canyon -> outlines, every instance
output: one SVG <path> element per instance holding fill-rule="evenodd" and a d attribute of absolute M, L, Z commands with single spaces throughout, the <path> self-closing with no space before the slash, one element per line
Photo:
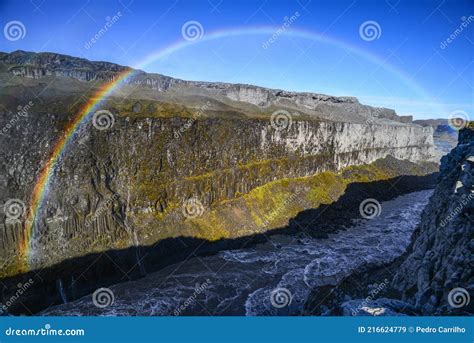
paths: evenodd
<path fill-rule="evenodd" d="M 474 166 L 474 129 L 472 122 L 459 131 L 458 145 L 450 152 L 442 158 L 436 186 L 422 214 L 416 229 L 413 233 L 410 245 L 404 254 L 388 264 L 367 266 L 342 282 L 334 289 L 314 292 L 306 305 L 307 314 L 320 314 L 322 304 L 320 300 L 322 296 L 327 295 L 324 306 L 333 309 L 333 314 L 354 315 L 401 315 L 427 315 L 431 316 L 462 315 L 473 315 L 474 305 L 470 299 L 474 291 L 474 178 L 472 173 Z"/>
<path fill-rule="evenodd" d="M 417 125 L 409 116 L 398 116 L 393 110 L 360 104 L 356 98 L 284 91 L 249 85 L 181 80 L 104 62 L 93 62 L 60 54 L 17 52 L 0 54 L 0 146 L 0 190 L 5 204 L 13 198 L 24 204 L 24 213 L 12 222 L 4 212 L 0 236 L 0 275 L 5 286 L 1 293 L 3 301 L 11 296 L 17 283 L 34 278 L 37 286 L 8 309 L 12 313 L 37 312 L 52 304 L 79 298 L 101 286 L 136 279 L 191 256 L 203 256 L 260 242 L 277 233 L 290 234 L 301 227 L 310 228 L 310 235 L 327 234 L 309 222 L 314 210 L 325 212 L 327 222 L 334 220 L 338 231 L 344 224 L 339 225 L 334 205 L 347 225 L 359 215 L 359 203 L 373 194 L 380 201 L 388 201 L 403 194 L 431 188 L 437 171 L 433 127 Z M 65 148 L 57 158 L 30 233 L 26 219 L 39 178 L 57 143 L 70 128 L 70 123 L 91 100 L 98 100 L 92 118 L 72 132 Z M 104 98 L 100 97 L 100 89 L 117 84 Z M 416 296 L 426 307 L 429 302 L 421 294 Z M 406 287 L 412 287 L 413 280 L 403 280 Z M 96 113 L 107 115 L 94 122 Z M 334 228 L 327 223 L 327 232 Z"/>

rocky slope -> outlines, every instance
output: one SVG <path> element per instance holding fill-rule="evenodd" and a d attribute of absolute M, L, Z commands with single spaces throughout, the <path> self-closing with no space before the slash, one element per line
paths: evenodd
<path fill-rule="evenodd" d="M 401 266 L 393 281 L 397 289 L 402 292 L 404 300 L 410 301 L 426 315 L 441 315 L 446 314 L 474 312 L 473 302 L 468 300 L 474 296 L 474 129 L 464 129 L 459 134 L 459 145 L 441 160 L 439 183 L 425 211 L 419 228 L 414 238 L 415 240 L 406 259 Z"/>
<path fill-rule="evenodd" d="M 331 203 L 339 197 L 350 182 L 365 182 L 391 178 L 400 175 L 389 170 L 375 170 L 368 167 L 353 171 L 356 176 L 343 179 L 338 173 L 352 166 L 366 165 L 387 156 L 416 162 L 427 161 L 433 156 L 432 130 L 413 124 L 389 110 L 362 105 L 354 98 L 287 92 L 246 85 L 181 81 L 164 76 L 136 71 L 99 106 L 111 114 L 110 124 L 104 131 L 89 123 L 76 133 L 55 168 L 31 237 L 26 233 L 24 212 L 12 221 L 4 214 L 0 238 L 1 276 L 11 276 L 33 269 L 48 267 L 69 259 L 100 252 L 137 246 L 149 246 L 170 238 L 191 237 L 211 241 L 223 238 L 231 239 L 268 231 L 286 224 L 291 216 L 305 209 Z M 37 54 L 18 51 L 10 54 L 0 54 L 0 75 L 2 91 L 0 97 L 0 190 L 5 204 L 12 199 L 19 200 L 27 213 L 41 169 L 50 158 L 51 151 L 72 118 L 96 90 L 128 68 L 104 62 L 95 62 L 51 53 Z M 294 211 L 276 210 L 296 191 L 302 202 Z M 431 172 L 430 167 L 413 170 L 416 175 Z M 284 117 L 271 120 L 274 111 Z M 28 239 L 28 253 L 23 249 Z"/>
<path fill-rule="evenodd" d="M 395 261 L 385 265 L 373 266 L 357 272 L 339 284 L 335 289 L 315 291 L 306 306 L 308 314 L 321 314 L 330 307 L 330 314 L 347 315 L 474 315 L 474 305 L 472 299 L 474 295 L 474 159 L 474 128 L 471 123 L 471 128 L 465 128 L 459 132 L 459 143 L 451 152 L 442 159 L 436 188 L 423 213 L 419 224 L 412 238 L 412 242 L 404 255 Z"/>

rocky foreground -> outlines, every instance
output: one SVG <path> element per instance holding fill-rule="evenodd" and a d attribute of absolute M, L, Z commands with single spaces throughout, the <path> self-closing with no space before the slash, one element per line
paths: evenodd
<path fill-rule="evenodd" d="M 403 299 L 410 301 L 426 315 L 436 315 L 458 313 L 465 311 L 474 312 L 474 301 L 468 302 L 466 293 L 461 291 L 454 297 L 453 288 L 464 288 L 471 299 L 474 294 L 474 132 L 471 128 L 460 131 L 458 146 L 442 159 L 441 163 L 439 183 L 425 211 L 419 228 L 414 238 L 414 242 L 394 280 L 394 285 L 403 292 Z M 450 306 L 450 301 L 456 305 L 465 298 L 464 307 Z"/>
<path fill-rule="evenodd" d="M 140 276 L 147 272 L 145 257 L 165 266 L 172 257 L 194 253 L 195 248 L 213 242 L 234 240 L 268 232 L 288 225 L 289 219 L 308 209 L 316 209 L 336 203 L 352 185 L 393 180 L 404 175 L 422 177 L 435 171 L 433 163 L 427 163 L 434 157 L 433 128 L 413 124 L 410 117 L 400 117 L 392 110 L 361 105 L 355 98 L 308 93 L 297 93 L 246 85 L 184 81 L 157 74 L 134 71 L 97 107 L 108 115 L 104 118 L 94 118 L 76 132 L 56 165 L 31 236 L 25 230 L 25 214 L 29 211 L 33 191 L 43 167 L 50 159 L 53 148 L 73 118 L 101 87 L 116 80 L 130 68 L 104 62 L 97 62 L 51 53 L 40 54 L 18 51 L 8 54 L 0 53 L 0 192 L 6 205 L 13 198 L 24 209 L 12 220 L 5 212 L 0 233 L 0 273 L 5 284 L 13 285 L 41 270 L 44 282 L 41 293 L 36 286 L 36 297 L 54 298 L 64 286 L 74 297 L 91 290 L 73 286 L 86 283 L 83 279 L 86 272 L 94 274 L 88 276 L 105 284 L 118 281 L 117 276 L 128 278 Z M 97 262 L 105 251 L 111 257 L 109 262 Z M 8 298 L 16 289 L 5 289 L 3 299 Z M 158 247 L 144 257 L 143 250 Z"/>
<path fill-rule="evenodd" d="M 420 223 L 412 238 L 412 243 L 404 255 L 393 263 L 378 267 L 369 268 L 348 278 L 335 289 L 327 293 L 315 292 L 306 305 L 308 314 L 322 314 L 322 309 L 331 308 L 330 314 L 360 315 L 474 315 L 474 215 L 474 130 L 471 123 L 471 128 L 465 128 L 459 132 L 458 146 L 442 159 L 437 186 L 422 215 Z M 320 300 L 323 294 L 328 297 L 324 302 Z"/>

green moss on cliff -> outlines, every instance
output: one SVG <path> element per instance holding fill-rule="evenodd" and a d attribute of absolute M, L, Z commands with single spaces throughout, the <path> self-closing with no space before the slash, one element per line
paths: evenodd
<path fill-rule="evenodd" d="M 287 224 L 289 219 L 305 209 L 316 208 L 323 204 L 330 204 L 338 200 L 350 183 L 371 182 L 385 180 L 402 175 L 422 175 L 436 171 L 436 164 L 418 165 L 408 161 L 398 161 L 391 158 L 386 158 L 368 165 L 345 167 L 340 173 L 328 172 L 319 173 L 311 176 L 295 178 L 283 178 L 253 189 L 242 197 L 226 201 L 216 205 L 212 212 L 206 213 L 197 221 L 200 225 L 200 237 L 212 240 L 218 238 L 239 236 L 273 229 Z M 229 222 L 229 207 L 239 210 L 237 221 L 246 227 L 235 230 L 235 220 Z M 395 169 L 390 165 L 394 162 L 398 163 Z"/>
<path fill-rule="evenodd" d="M 294 217 L 303 210 L 330 204 L 338 200 L 344 193 L 348 185 L 352 183 L 369 182 L 385 180 L 402 175 L 424 175 L 436 171 L 436 165 L 427 163 L 421 165 L 406 161 L 400 161 L 390 157 L 376 161 L 369 165 L 353 166 L 345 168 L 338 173 L 327 171 L 304 177 L 291 178 L 285 177 L 279 179 L 254 188 L 245 194 L 235 193 L 234 198 L 214 199 L 211 205 L 205 205 L 202 216 L 195 218 L 184 218 L 181 213 L 182 203 L 176 200 L 169 203 L 164 211 L 138 214 L 134 219 L 135 225 L 147 231 L 148 244 L 167 237 L 190 236 L 212 241 L 224 238 L 234 238 L 266 231 L 287 225 L 290 218 Z M 275 166 L 289 161 L 277 160 L 268 160 L 246 164 L 240 164 L 235 168 L 206 173 L 181 179 L 173 182 L 189 182 L 189 186 L 183 185 L 184 189 L 191 189 L 198 183 L 200 192 L 204 195 L 209 193 L 212 178 L 221 178 L 228 173 L 234 173 L 238 170 L 250 173 L 256 177 L 261 177 L 268 173 L 275 173 Z M 153 188 L 153 182 L 141 185 L 151 199 L 160 192 Z"/>

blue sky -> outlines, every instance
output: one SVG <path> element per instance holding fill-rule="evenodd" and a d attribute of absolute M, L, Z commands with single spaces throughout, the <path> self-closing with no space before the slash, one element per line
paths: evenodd
<path fill-rule="evenodd" d="M 283 1 L 216 0 L 188 1 L 105 0 L 101 1 L 15 0 L 10 1 L 0 0 L 0 24 L 4 32 L 0 39 L 0 51 L 8 52 L 17 50 L 58 52 L 94 60 L 104 60 L 184 79 L 246 83 L 298 91 L 307 91 L 338 95 L 357 96 L 362 103 L 393 108 L 401 115 L 411 114 L 418 118 L 447 117 L 450 112 L 462 110 L 474 118 L 474 1 L 453 0 L 449 1 L 384 0 L 376 1 L 350 0 L 317 1 L 313 0 Z M 19 40 L 5 30 L 12 21 L 19 21 L 25 29 Z M 196 28 L 198 35 L 183 33 L 183 27 Z M 106 32 L 100 33 L 108 21 L 109 25 Z M 97 35 L 98 39 L 91 41 Z"/>

